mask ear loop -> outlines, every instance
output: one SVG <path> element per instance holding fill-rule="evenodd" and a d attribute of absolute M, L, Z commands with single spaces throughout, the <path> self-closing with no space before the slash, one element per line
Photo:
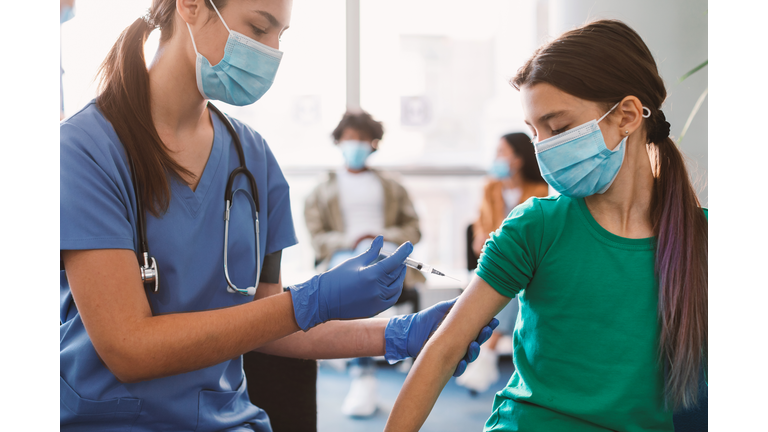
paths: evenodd
<path fill-rule="evenodd" d="M 618 102 L 596 122 L 598 123 L 601 121 L 608 115 L 619 105 L 621 101 L 619 102 Z"/>
<path fill-rule="evenodd" d="M 231 33 L 231 31 L 224 20 L 213 2 L 213 0 L 209 0 L 214 10 L 217 14 L 222 22 L 229 33 Z"/>
<path fill-rule="evenodd" d="M 193 34 L 192 34 L 190 25 L 187 23 L 186 23 L 188 30 L 190 34 L 193 45 L 194 50 L 197 55 L 200 55 L 199 51 L 197 50 L 196 45 Z"/>

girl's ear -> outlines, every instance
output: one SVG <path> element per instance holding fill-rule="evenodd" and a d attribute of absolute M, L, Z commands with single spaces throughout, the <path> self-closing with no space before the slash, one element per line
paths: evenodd
<path fill-rule="evenodd" d="M 642 104 L 638 98 L 634 96 L 626 96 L 620 103 L 616 110 L 617 113 L 622 115 L 618 125 L 621 130 L 620 135 L 625 136 L 633 133 L 642 126 L 642 118 L 643 108 Z"/>

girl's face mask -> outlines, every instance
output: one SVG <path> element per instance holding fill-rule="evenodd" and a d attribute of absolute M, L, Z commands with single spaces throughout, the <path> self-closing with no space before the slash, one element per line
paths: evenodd
<path fill-rule="evenodd" d="M 563 195 L 571 197 L 583 197 L 606 192 L 616 178 L 624 159 L 627 137 L 623 139 L 614 150 L 609 150 L 606 146 L 603 135 L 598 124 L 617 107 L 619 102 L 598 120 L 592 120 L 582 125 L 542 141 L 534 143 L 537 158 L 542 176 L 550 186 Z"/>

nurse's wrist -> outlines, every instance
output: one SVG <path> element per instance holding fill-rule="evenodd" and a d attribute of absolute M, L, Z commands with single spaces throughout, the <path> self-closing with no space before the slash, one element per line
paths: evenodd
<path fill-rule="evenodd" d="M 297 325 L 305 332 L 319 324 L 326 321 L 322 319 L 320 312 L 318 299 L 319 293 L 319 279 L 320 275 L 316 275 L 306 282 L 301 283 L 287 287 L 287 291 L 291 293 L 292 302 L 293 302 L 294 315 Z"/>
<path fill-rule="evenodd" d="M 386 326 L 384 334 L 385 344 L 385 352 L 384 356 L 389 364 L 393 364 L 406 358 L 410 357 L 407 350 L 407 342 L 410 325 L 413 318 L 413 314 L 410 315 L 391 317 Z"/>

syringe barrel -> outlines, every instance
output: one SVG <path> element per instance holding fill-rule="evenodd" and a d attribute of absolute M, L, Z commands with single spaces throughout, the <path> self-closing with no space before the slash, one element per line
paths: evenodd
<path fill-rule="evenodd" d="M 410 258 L 406 258 L 405 263 L 406 265 L 415 269 L 423 272 L 430 273 L 432 272 L 433 267 L 423 263 L 417 261 Z"/>
<path fill-rule="evenodd" d="M 404 260 L 404 264 L 407 266 L 423 272 L 430 273 L 432 272 L 433 268 L 432 266 L 423 263 L 415 260 L 409 257 Z M 379 259 L 383 259 L 389 256 L 389 255 L 380 252 Z"/>

